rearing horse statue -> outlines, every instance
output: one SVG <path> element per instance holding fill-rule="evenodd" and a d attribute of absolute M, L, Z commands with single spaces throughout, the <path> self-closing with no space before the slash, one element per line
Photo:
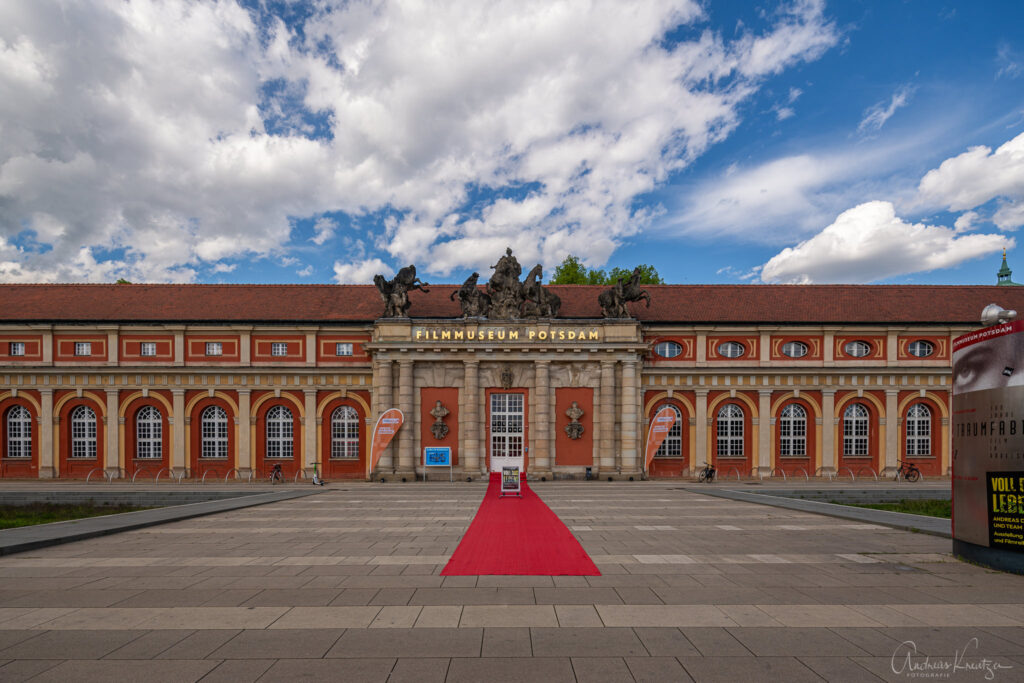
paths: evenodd
<path fill-rule="evenodd" d="M 543 287 L 540 283 L 542 276 L 542 264 L 537 264 L 529 273 L 523 284 L 523 292 L 525 299 L 523 307 L 523 316 L 528 317 L 557 317 L 560 309 L 561 302 L 560 297 Z"/>
<path fill-rule="evenodd" d="M 599 295 L 598 299 L 604 318 L 631 318 L 626 305 L 627 303 L 645 299 L 648 308 L 652 299 L 646 290 L 640 289 L 641 272 L 638 266 L 624 283 L 622 278 L 618 278 L 616 284 L 609 289 Z"/>

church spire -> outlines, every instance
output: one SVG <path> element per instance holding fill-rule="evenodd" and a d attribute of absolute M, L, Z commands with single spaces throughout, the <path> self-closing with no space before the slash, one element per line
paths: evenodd
<path fill-rule="evenodd" d="M 1004 246 L 1003 253 L 1002 264 L 997 274 L 997 285 L 1017 286 L 1018 283 L 1013 282 L 1011 278 L 1012 272 L 1007 263 L 1006 258 L 1006 250 Z"/>

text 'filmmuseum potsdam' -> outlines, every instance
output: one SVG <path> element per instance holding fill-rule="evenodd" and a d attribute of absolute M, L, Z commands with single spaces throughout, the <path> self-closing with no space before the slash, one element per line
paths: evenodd
<path fill-rule="evenodd" d="M 631 279 L 612 286 L 541 286 L 539 266 L 520 282 L 521 267 L 508 251 L 486 284 L 423 285 L 410 267 L 370 285 L 0 285 L 0 474 L 6 478 L 72 478 L 169 474 L 194 478 L 261 475 L 279 463 L 288 479 L 317 467 L 327 479 L 366 478 L 372 429 L 381 412 L 401 409 L 405 422 L 375 468 L 373 479 L 421 479 L 425 448 L 450 447 L 455 477 L 476 479 L 488 472 L 492 456 L 521 456 L 529 478 L 644 477 L 644 446 L 652 416 L 668 406 L 677 418 L 646 473 L 655 478 L 685 477 L 712 461 L 722 477 L 838 473 L 867 478 L 909 459 L 927 475 L 948 475 L 950 463 L 951 340 L 973 328 L 987 303 L 1024 311 L 1024 288 L 995 286 L 640 285 Z"/>

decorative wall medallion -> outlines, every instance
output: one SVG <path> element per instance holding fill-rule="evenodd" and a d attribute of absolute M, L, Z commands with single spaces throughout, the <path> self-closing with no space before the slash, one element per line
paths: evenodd
<path fill-rule="evenodd" d="M 443 422 L 443 418 L 447 416 L 450 411 L 443 406 L 439 399 L 434 408 L 430 411 L 430 415 L 434 417 L 435 421 L 431 427 L 432 433 L 435 439 L 442 440 L 449 434 L 449 427 Z"/>
<path fill-rule="evenodd" d="M 573 401 L 570 408 L 564 413 L 572 420 L 566 425 L 565 430 L 570 439 L 576 440 L 581 438 L 586 428 L 578 420 L 584 415 L 584 411 L 579 407 L 577 402 Z"/>

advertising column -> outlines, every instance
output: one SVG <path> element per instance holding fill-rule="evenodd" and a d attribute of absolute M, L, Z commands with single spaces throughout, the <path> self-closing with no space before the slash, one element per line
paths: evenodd
<path fill-rule="evenodd" d="M 979 330 L 957 338 L 953 344 L 953 553 L 1001 570 L 1024 573 L 1024 322 L 1010 322 Z"/>

